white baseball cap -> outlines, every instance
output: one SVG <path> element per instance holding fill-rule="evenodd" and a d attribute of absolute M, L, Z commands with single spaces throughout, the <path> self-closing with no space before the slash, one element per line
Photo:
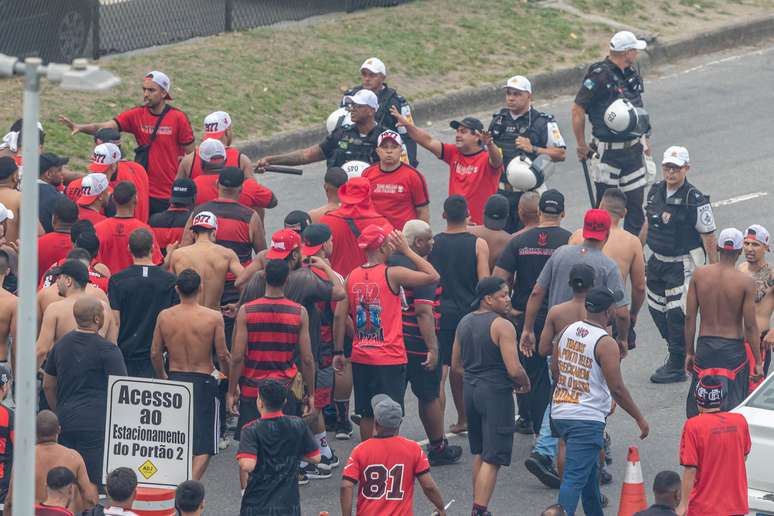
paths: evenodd
<path fill-rule="evenodd" d="M 375 57 L 371 57 L 364 61 L 360 68 L 360 70 L 366 69 L 374 73 L 382 74 L 386 76 L 386 67 L 384 63 L 380 59 Z"/>
<path fill-rule="evenodd" d="M 375 110 L 378 110 L 379 105 L 377 96 L 370 90 L 365 89 L 361 89 L 354 94 L 349 96 L 345 96 L 344 99 L 345 103 L 350 102 L 354 104 L 361 105 L 366 105 L 370 107 Z"/>
<path fill-rule="evenodd" d="M 11 219 L 10 220 L 14 219 L 14 215 L 13 211 L 7 208 L 4 204 L 0 203 L 0 223 L 5 222 L 3 221 Z"/>
<path fill-rule="evenodd" d="M 206 116 L 204 120 L 204 129 L 205 133 L 203 139 L 220 139 L 230 127 L 232 123 L 230 115 L 226 112 L 222 111 L 216 111 Z"/>
<path fill-rule="evenodd" d="M 109 183 L 105 174 L 101 173 L 91 173 L 83 178 L 81 184 L 81 195 L 76 202 L 80 206 L 86 206 L 92 204 L 101 194 L 109 189 Z"/>
<path fill-rule="evenodd" d="M 770 236 L 768 231 L 762 226 L 757 224 L 753 224 L 745 230 L 745 240 L 749 239 L 757 242 L 767 247 L 769 246 Z"/>
<path fill-rule="evenodd" d="M 149 79 L 155 83 L 162 88 L 165 92 L 165 99 L 169 100 L 173 100 L 170 94 L 171 88 L 171 81 L 168 76 L 164 73 L 160 71 L 151 71 L 145 75 L 145 78 Z"/>
<path fill-rule="evenodd" d="M 201 143 L 199 147 L 199 157 L 206 162 L 216 162 L 225 160 L 226 154 L 226 149 L 222 142 L 216 139 L 208 138 Z"/>
<path fill-rule="evenodd" d="M 525 76 L 517 75 L 510 78 L 505 84 L 504 88 L 510 88 L 531 93 L 532 93 L 531 83 Z"/>
<path fill-rule="evenodd" d="M 726 228 L 721 231 L 717 241 L 717 247 L 726 250 L 741 250 L 743 243 L 743 235 L 737 228 Z"/>
<path fill-rule="evenodd" d="M 679 167 L 682 167 L 690 162 L 688 150 L 684 147 L 680 146 L 671 146 L 663 154 L 662 164 L 673 164 Z"/>
<path fill-rule="evenodd" d="M 121 160 L 121 152 L 119 147 L 112 143 L 102 143 L 94 148 L 92 156 L 91 163 L 87 169 L 91 172 L 96 172 L 103 173 L 109 170 L 111 166 Z"/>
<path fill-rule="evenodd" d="M 631 31 L 620 31 L 613 36 L 610 41 L 610 50 L 617 51 L 623 51 L 632 49 L 643 50 L 647 47 L 647 41 L 638 39 Z"/>
<path fill-rule="evenodd" d="M 403 145 L 403 141 L 399 133 L 395 131 L 390 130 L 386 130 L 379 135 L 377 141 L 377 147 L 381 146 L 382 142 L 385 140 L 393 140 L 397 145 L 401 146 Z"/>
<path fill-rule="evenodd" d="M 208 229 L 217 229 L 218 225 L 217 218 L 213 212 L 207 211 L 202 211 L 194 216 L 191 225 L 192 228 L 197 227 Z"/>

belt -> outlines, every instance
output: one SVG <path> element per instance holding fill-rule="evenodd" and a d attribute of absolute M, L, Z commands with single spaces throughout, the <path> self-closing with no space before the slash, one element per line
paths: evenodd
<path fill-rule="evenodd" d="M 686 254 L 677 256 L 667 256 L 656 253 L 653 253 L 653 256 L 660 261 L 670 263 L 678 262 L 682 262 L 686 257 L 690 258 L 690 254 Z"/>
<path fill-rule="evenodd" d="M 616 150 L 627 149 L 632 147 L 641 141 L 641 138 L 637 138 L 628 141 L 620 142 L 613 142 L 595 141 L 602 150 Z"/>

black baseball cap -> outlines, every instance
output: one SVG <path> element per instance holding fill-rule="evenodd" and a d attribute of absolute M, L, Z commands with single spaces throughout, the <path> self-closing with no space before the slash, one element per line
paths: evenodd
<path fill-rule="evenodd" d="M 87 266 L 79 260 L 71 259 L 65 261 L 62 265 L 55 269 L 52 273 L 57 276 L 60 275 L 66 275 L 72 278 L 78 283 L 85 284 L 89 282 L 89 275 Z"/>
<path fill-rule="evenodd" d="M 485 296 L 493 294 L 502 288 L 502 286 L 506 284 L 502 278 L 491 276 L 489 276 L 482 279 L 477 283 L 475 291 L 475 298 L 470 305 L 472 309 L 477 309 Z"/>
<path fill-rule="evenodd" d="M 6 179 L 18 170 L 18 166 L 13 158 L 5 156 L 6 157 L 0 157 L 0 179 Z"/>
<path fill-rule="evenodd" d="M 569 284 L 575 288 L 591 288 L 594 284 L 595 271 L 591 266 L 585 263 L 578 263 L 573 265 L 570 271 L 569 278 Z"/>
<path fill-rule="evenodd" d="M 302 235 L 303 244 L 301 250 L 302 256 L 311 256 L 315 254 L 321 249 L 323 245 L 331 239 L 332 235 L 330 228 L 325 224 L 310 224 L 303 230 Z"/>
<path fill-rule="evenodd" d="M 283 222 L 284 228 L 291 229 L 301 235 L 307 227 L 311 224 L 311 218 L 307 212 L 300 210 L 293 210 L 286 215 Z"/>
<path fill-rule="evenodd" d="M 184 204 L 191 203 L 195 199 L 196 193 L 196 184 L 190 178 L 179 178 L 174 181 L 172 188 L 171 197 L 170 201 L 173 203 Z"/>
<path fill-rule="evenodd" d="M 613 304 L 622 300 L 623 298 L 623 292 L 619 290 L 615 292 L 606 287 L 593 287 L 587 294 L 585 302 L 585 306 L 588 312 L 595 313 L 599 313 L 605 311 Z"/>
<path fill-rule="evenodd" d="M 95 141 L 99 140 L 100 141 L 106 143 L 120 143 L 121 138 L 120 133 L 117 129 L 113 128 L 101 128 L 95 132 L 94 137 Z"/>
<path fill-rule="evenodd" d="M 244 181 L 244 174 L 241 168 L 230 166 L 226 166 L 220 173 L 218 181 L 220 185 L 233 188 L 241 186 Z"/>
<path fill-rule="evenodd" d="M 564 195 L 559 191 L 555 189 L 547 189 L 541 196 L 539 202 L 539 210 L 544 213 L 560 215 L 564 210 Z"/>
<path fill-rule="evenodd" d="M 451 128 L 456 129 L 462 126 L 474 131 L 483 131 L 484 128 L 482 122 L 478 119 L 474 117 L 466 117 L 459 121 L 455 120 L 451 121 L 449 125 Z"/>
<path fill-rule="evenodd" d="M 51 168 L 56 167 L 63 166 L 69 162 L 69 158 L 59 156 L 53 153 L 48 152 L 42 153 L 39 157 L 39 173 L 42 174 Z"/>
<path fill-rule="evenodd" d="M 502 230 L 506 225 L 508 221 L 510 206 L 508 199 L 504 196 L 500 194 L 493 194 L 488 199 L 484 208 L 484 226 L 493 230 Z"/>

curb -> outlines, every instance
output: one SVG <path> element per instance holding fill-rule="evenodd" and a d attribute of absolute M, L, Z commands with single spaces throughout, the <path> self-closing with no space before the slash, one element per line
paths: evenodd
<path fill-rule="evenodd" d="M 732 24 L 704 33 L 663 43 L 654 41 L 639 60 L 641 69 L 646 71 L 658 66 L 688 58 L 743 46 L 754 45 L 774 36 L 774 14 L 748 22 Z M 414 119 L 424 121 L 450 118 L 456 116 L 498 108 L 502 102 L 501 84 L 497 83 L 445 94 L 414 103 Z M 265 155 L 282 153 L 307 147 L 321 142 L 327 135 L 323 121 L 318 126 L 282 133 L 267 138 L 238 144 L 240 150 L 252 159 Z M 571 67 L 537 74 L 530 77 L 533 86 L 543 99 L 574 92 L 585 74 L 587 65 L 578 65 Z"/>

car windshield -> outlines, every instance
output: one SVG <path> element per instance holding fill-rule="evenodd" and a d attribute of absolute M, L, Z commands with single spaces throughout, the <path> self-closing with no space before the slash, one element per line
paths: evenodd
<path fill-rule="evenodd" d="M 750 407 L 770 410 L 774 410 L 774 381 L 768 381 L 759 387 L 746 405 Z"/>

